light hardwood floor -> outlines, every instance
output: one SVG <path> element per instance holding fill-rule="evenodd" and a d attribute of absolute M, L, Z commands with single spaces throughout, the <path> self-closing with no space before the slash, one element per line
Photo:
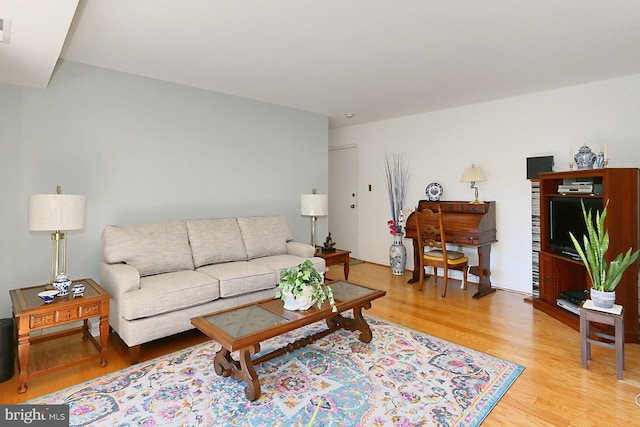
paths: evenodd
<path fill-rule="evenodd" d="M 429 279 L 423 292 L 418 292 L 406 282 L 410 275 L 393 276 L 388 267 L 365 263 L 350 267 L 350 281 L 387 291 L 387 296 L 375 301 L 368 313 L 483 352 L 523 365 L 526 369 L 488 416 L 483 424 L 487 426 L 615 426 L 640 425 L 640 407 L 635 403 L 640 390 L 640 345 L 626 343 L 626 368 L 622 382 L 616 379 L 615 358 L 613 350 L 593 345 L 589 371 L 581 368 L 578 332 L 535 309 L 518 293 L 500 290 L 479 300 L 472 299 L 476 286 L 470 282 L 468 292 L 460 291 L 457 281 L 450 281 L 446 299 L 441 298 L 439 288 Z M 128 366 L 126 349 L 115 334 L 109 340 L 109 365 L 101 369 L 93 362 L 31 378 L 26 393 L 18 394 L 17 375 L 0 385 L 0 403 L 21 402 Z M 142 346 L 141 359 L 149 359 L 206 340 L 197 330 Z M 32 347 L 32 363 L 50 363 L 53 354 L 66 355 L 87 349 L 77 345 L 79 338 L 72 337 Z M 328 277 L 343 279 L 342 268 L 332 267 Z"/>

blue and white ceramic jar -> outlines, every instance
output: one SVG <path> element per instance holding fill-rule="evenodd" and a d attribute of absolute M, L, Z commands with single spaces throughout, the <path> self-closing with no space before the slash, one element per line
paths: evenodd
<path fill-rule="evenodd" d="M 72 287 L 71 291 L 74 297 L 81 296 L 83 296 L 85 289 L 85 285 L 81 283 L 75 283 Z"/>
<path fill-rule="evenodd" d="M 64 273 L 60 273 L 56 278 L 53 284 L 54 288 L 59 291 L 58 296 L 65 296 L 69 295 L 69 291 L 71 283 L 71 281 L 68 276 Z"/>
<path fill-rule="evenodd" d="M 585 144 L 579 150 L 574 156 L 574 160 L 576 164 L 578 169 L 592 169 L 597 157 L 595 153 L 593 153 L 591 149 Z"/>

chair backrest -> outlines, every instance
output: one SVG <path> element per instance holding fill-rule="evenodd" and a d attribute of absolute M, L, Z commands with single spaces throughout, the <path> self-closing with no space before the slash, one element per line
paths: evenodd
<path fill-rule="evenodd" d="M 446 240 L 442 218 L 442 213 L 439 211 L 434 211 L 425 208 L 421 211 L 415 211 L 417 236 L 419 251 L 422 255 L 426 249 L 433 250 L 442 250 L 444 258 L 446 259 Z"/>

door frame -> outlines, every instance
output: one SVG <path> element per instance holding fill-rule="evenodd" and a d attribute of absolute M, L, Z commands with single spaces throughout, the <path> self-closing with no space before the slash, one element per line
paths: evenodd
<path fill-rule="evenodd" d="M 360 196 L 359 191 L 359 148 L 357 144 L 352 143 L 338 146 L 329 146 L 328 151 L 336 151 L 350 149 L 355 149 L 356 158 L 355 161 L 355 181 L 353 184 L 353 189 L 356 195 L 355 212 L 353 228 L 355 231 L 355 240 L 354 245 L 355 249 L 352 250 L 351 256 L 355 258 L 359 258 L 359 248 L 360 244 L 359 233 L 359 200 Z M 331 189 L 331 181 L 335 179 L 340 181 L 342 177 L 336 177 L 335 175 L 329 174 L 329 179 L 330 183 L 329 186 Z"/>

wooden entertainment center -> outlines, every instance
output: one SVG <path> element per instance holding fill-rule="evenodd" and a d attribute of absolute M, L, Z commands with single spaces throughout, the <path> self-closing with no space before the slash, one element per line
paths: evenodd
<path fill-rule="evenodd" d="M 640 168 L 606 168 L 560 172 L 540 173 L 540 240 L 541 248 L 539 256 L 539 296 L 533 298 L 533 306 L 576 329 L 579 329 L 579 316 L 556 305 L 562 291 L 581 291 L 590 288 L 589 280 L 582 262 L 566 256 L 550 246 L 550 199 L 571 198 L 601 199 L 603 207 L 609 199 L 608 211 L 605 226 L 610 236 L 610 247 L 607 253 L 607 261 L 632 247 L 635 252 L 639 246 L 639 186 Z M 639 337 L 638 296 L 638 262 L 628 268 L 616 289 L 616 304 L 624 306 L 625 320 L 625 342 L 637 342 Z M 577 181 L 594 183 L 594 192 L 589 194 L 559 193 L 558 186 Z"/>

